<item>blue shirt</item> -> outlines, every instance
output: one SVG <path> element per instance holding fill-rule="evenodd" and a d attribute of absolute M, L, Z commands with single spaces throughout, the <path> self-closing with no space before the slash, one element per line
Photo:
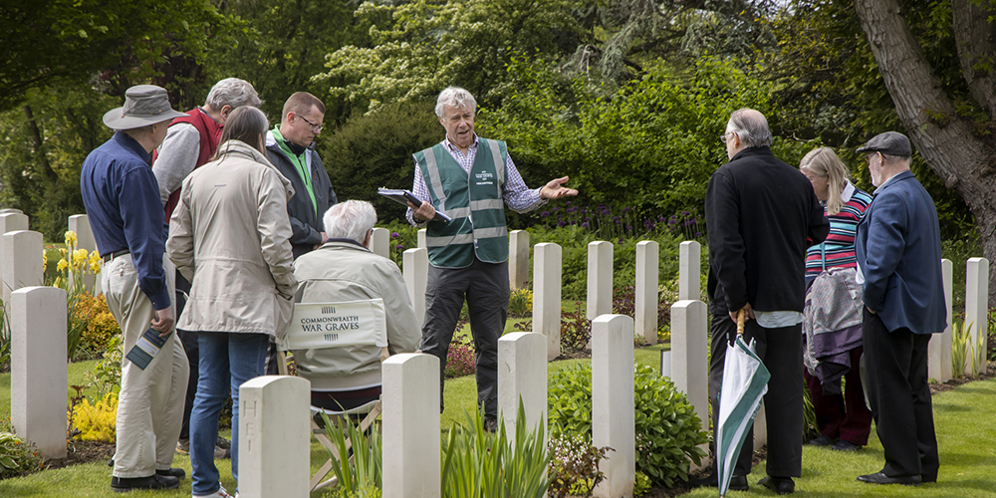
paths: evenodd
<path fill-rule="evenodd" d="M 124 132 L 118 131 L 111 139 L 90 153 L 83 164 L 80 183 L 82 196 L 98 251 L 103 256 L 125 249 L 130 250 L 137 273 L 140 290 L 148 296 L 156 310 L 166 309 L 171 303 L 162 260 L 165 249 L 163 232 L 164 212 L 159 196 L 158 184 L 150 166 L 151 157 L 138 142 Z"/>

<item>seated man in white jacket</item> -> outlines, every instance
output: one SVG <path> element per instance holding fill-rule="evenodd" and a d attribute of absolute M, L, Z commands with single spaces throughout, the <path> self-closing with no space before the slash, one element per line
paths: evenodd
<path fill-rule="evenodd" d="M 295 275 L 300 284 L 296 298 L 297 303 L 342 303 L 382 298 L 385 306 L 387 343 L 390 354 L 413 352 L 419 346 L 421 332 L 401 271 L 393 261 L 373 253 L 367 248 L 376 219 L 375 210 L 369 202 L 351 200 L 331 206 L 324 215 L 324 225 L 329 239 L 318 249 L 301 256 L 295 262 Z M 314 349 L 292 350 L 299 375 L 310 380 L 312 389 L 312 406 L 332 411 L 349 410 L 379 398 L 381 391 L 381 348 L 371 345 Z"/>

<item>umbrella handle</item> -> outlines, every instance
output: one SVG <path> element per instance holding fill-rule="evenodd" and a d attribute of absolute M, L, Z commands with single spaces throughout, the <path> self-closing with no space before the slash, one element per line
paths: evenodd
<path fill-rule="evenodd" d="M 737 314 L 737 335 L 743 335 L 745 327 L 746 313 L 745 309 L 740 309 Z"/>

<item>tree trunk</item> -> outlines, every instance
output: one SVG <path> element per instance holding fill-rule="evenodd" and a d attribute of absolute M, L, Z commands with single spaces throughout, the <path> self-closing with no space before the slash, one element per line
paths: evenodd
<path fill-rule="evenodd" d="M 39 128 L 33 114 L 31 107 L 25 104 L 22 108 L 26 116 L 29 127 L 32 133 L 33 143 L 33 152 L 38 158 L 41 169 L 45 177 L 51 181 L 56 181 L 58 176 L 52 168 L 45 153 L 42 148 L 43 142 Z"/>
<path fill-rule="evenodd" d="M 994 150 L 991 142 L 977 135 L 975 123 L 957 116 L 953 105 L 926 60 L 901 13 L 898 0 L 855 0 L 858 17 L 900 119 L 911 140 L 932 170 L 944 180 L 947 187 L 955 189 L 974 214 L 985 258 L 996 262 L 996 178 L 994 174 Z M 988 35 L 989 30 L 963 27 L 966 33 L 958 34 L 958 48 L 966 52 L 958 57 L 970 67 L 981 57 L 992 57 L 992 53 L 969 53 L 980 48 L 988 50 L 993 45 L 991 40 L 969 40 L 965 38 L 971 33 Z M 996 298 L 996 271 L 990 273 L 989 296 L 991 304 Z M 972 76 L 978 83 L 989 82 L 988 75 Z M 954 1 L 953 5 L 967 10 L 970 3 Z M 958 12 L 955 17 L 961 21 L 970 13 Z M 990 114 L 990 102 L 978 102 Z M 972 94 L 985 94 L 976 87 Z M 969 87 L 978 86 L 975 82 L 969 81 Z M 966 64 L 962 62 L 963 74 Z"/>

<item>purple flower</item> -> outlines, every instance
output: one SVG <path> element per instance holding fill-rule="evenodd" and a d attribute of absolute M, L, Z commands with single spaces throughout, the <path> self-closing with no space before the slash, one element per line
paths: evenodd
<path fill-rule="evenodd" d="M 626 206 L 623 210 L 624 213 L 629 212 L 631 209 L 631 207 Z"/>
<path fill-rule="evenodd" d="M 678 222 L 677 221 L 673 216 L 668 222 L 669 225 L 674 225 Z"/>
<path fill-rule="evenodd" d="M 684 222 L 684 226 L 690 226 L 695 224 L 697 220 L 693 219 L 689 219 Z"/>
<path fill-rule="evenodd" d="M 684 216 L 688 216 L 691 214 L 687 211 L 683 211 L 681 214 Z"/>
<path fill-rule="evenodd" d="M 614 221 L 619 221 L 620 219 L 620 217 L 619 216 L 615 216 L 611 219 Z"/>
<path fill-rule="evenodd" d="M 399 245 L 396 245 L 396 250 L 401 250 L 405 247 L 401 244 L 397 244 Z"/>
<path fill-rule="evenodd" d="M 631 225 L 627 225 L 627 229 L 628 231 L 632 231 L 633 230 L 633 226 Z"/>
<path fill-rule="evenodd" d="M 566 223 L 563 221 L 558 221 L 557 225 L 558 227 L 562 227 L 565 226 Z"/>
<path fill-rule="evenodd" d="M 582 229 L 583 228 L 587 228 L 589 227 L 589 223 L 586 221 L 581 224 Z"/>
<path fill-rule="evenodd" d="M 548 211 L 544 211 L 541 213 L 541 217 L 546 217 L 550 216 L 550 212 Z"/>
<path fill-rule="evenodd" d="M 700 237 L 702 235 L 701 232 L 696 232 L 695 235 L 696 237 Z"/>
<path fill-rule="evenodd" d="M 590 221 L 590 217 L 585 217 L 584 221 L 586 222 Z"/>
<path fill-rule="evenodd" d="M 619 238 L 618 241 L 618 243 L 622 244 L 624 241 L 624 239 L 623 238 Z"/>
<path fill-rule="evenodd" d="M 571 201 L 567 201 L 566 204 L 567 206 L 571 206 L 572 204 L 572 202 Z"/>
<path fill-rule="evenodd" d="M 392 232 L 391 235 L 392 238 L 396 238 L 399 237 L 399 233 L 397 232 Z"/>

